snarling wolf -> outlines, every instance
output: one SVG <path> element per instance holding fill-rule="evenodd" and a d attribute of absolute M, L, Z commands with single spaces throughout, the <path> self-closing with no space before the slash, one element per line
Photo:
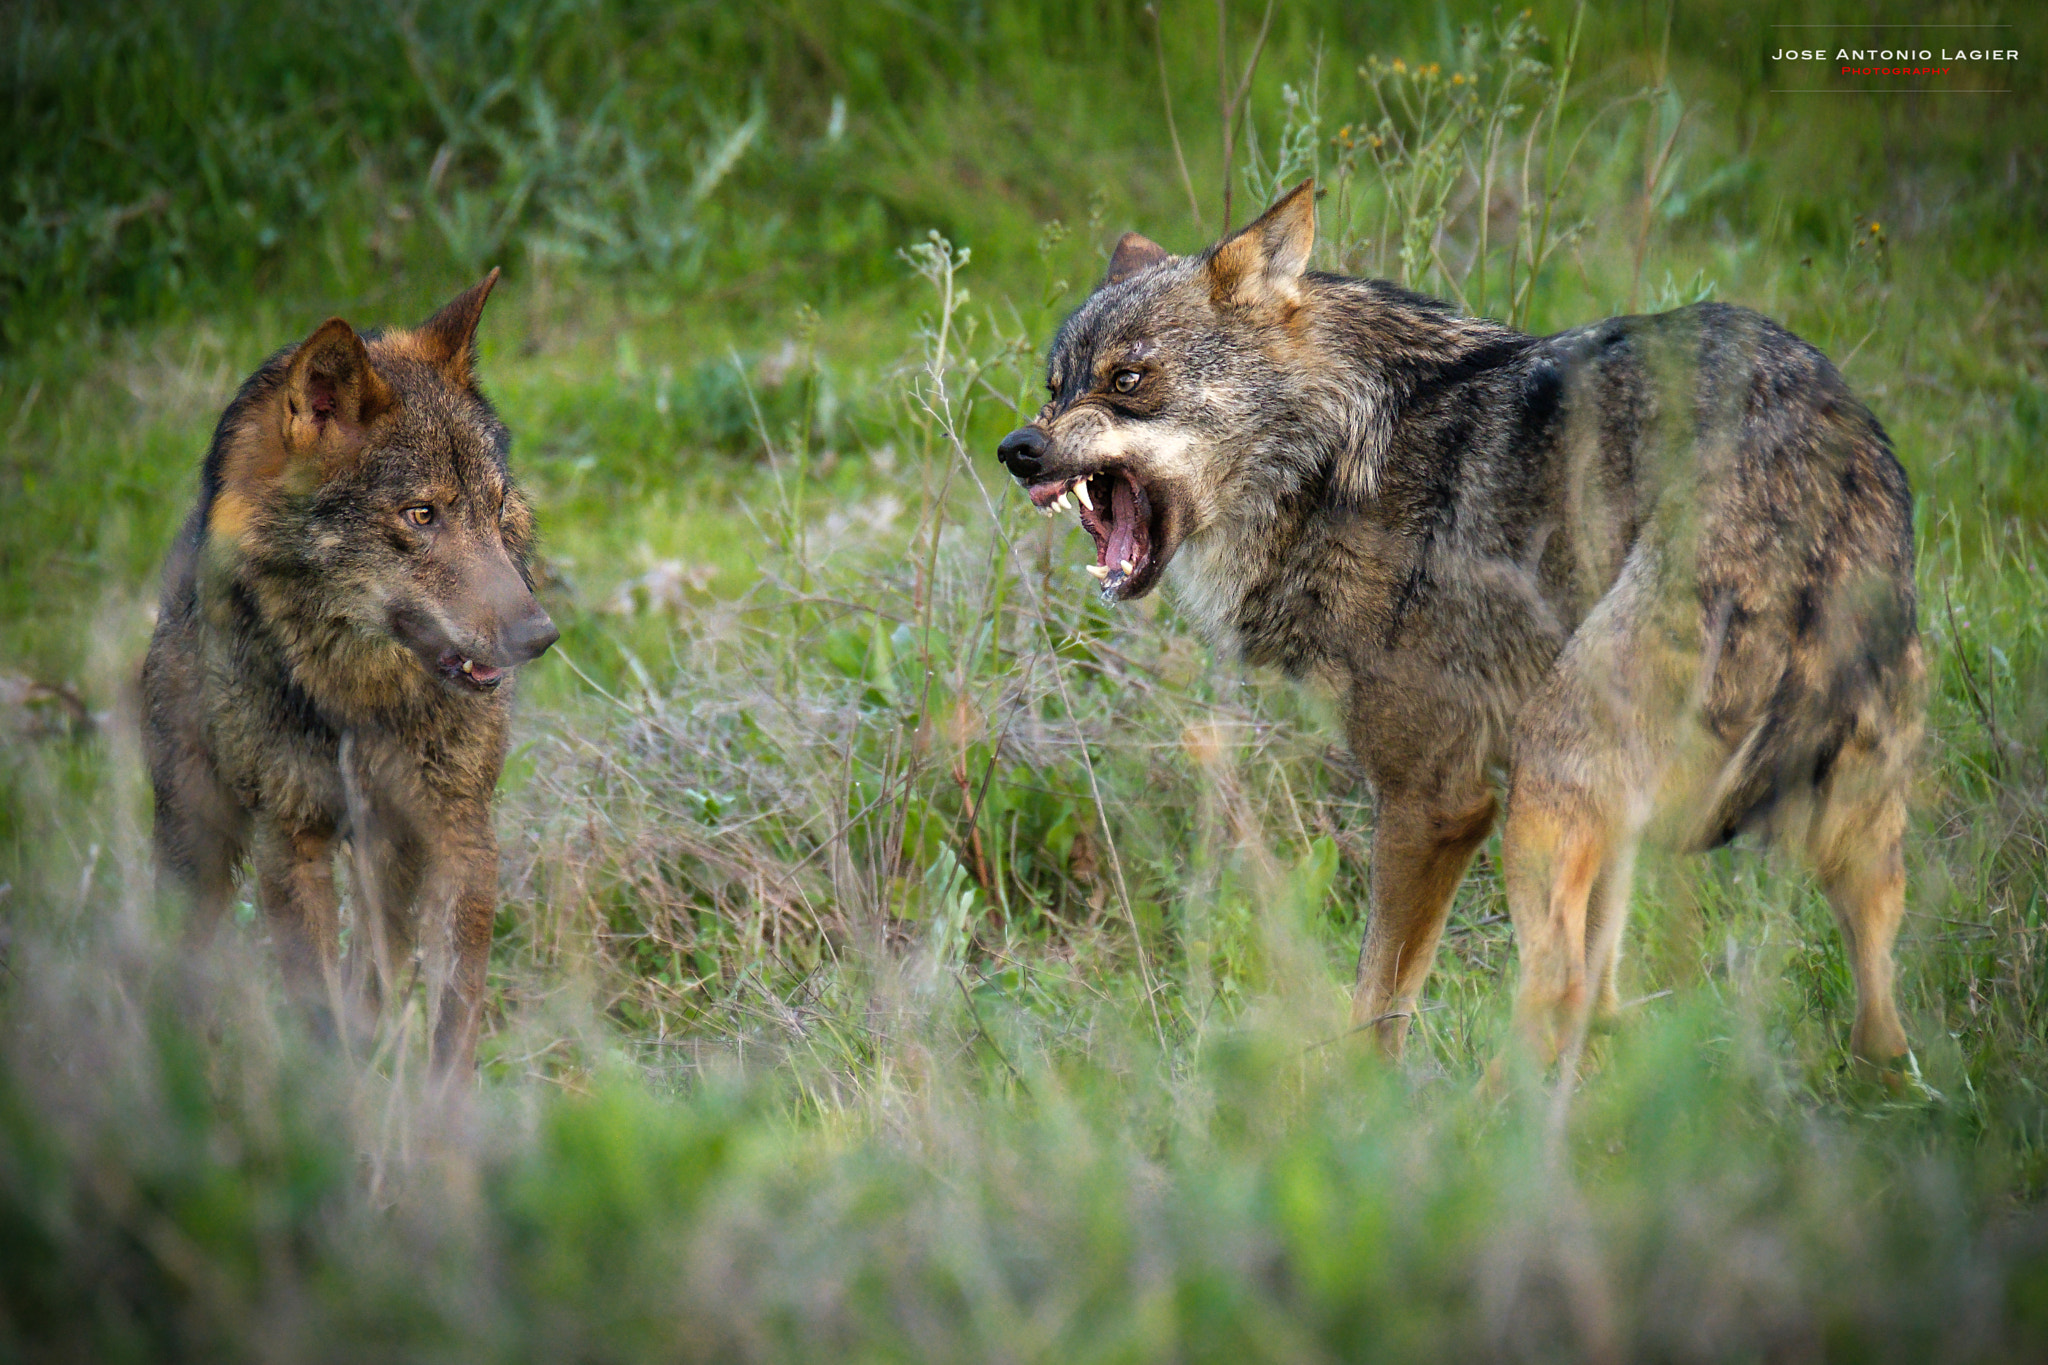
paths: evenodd
<path fill-rule="evenodd" d="M 1802 849 L 1836 911 L 1859 996 L 1852 1051 L 1894 1081 L 1911 1059 L 1893 1001 L 1892 945 L 1903 911 L 1905 790 L 1920 731 L 1924 665 L 1916 631 L 1910 493 L 1884 431 L 1821 353 L 1754 312 L 1711 303 L 1531 337 L 1386 283 L 1311 271 L 1314 187 L 1302 184 L 1241 232 L 1198 254 L 1180 257 L 1133 233 L 1116 246 L 1106 278 L 1055 335 L 1044 409 L 1000 443 L 999 457 L 1041 510 L 1074 506 L 1097 551 L 1091 570 L 1107 600 L 1136 599 L 1170 576 L 1181 608 L 1221 647 L 1333 689 L 1376 798 L 1369 908 L 1352 1018 L 1397 1053 L 1431 965 L 1455 887 L 1496 821 L 1505 776 L 1503 872 L 1521 958 L 1517 1022 L 1544 1059 L 1579 1040 L 1592 1011 L 1616 1008 L 1615 969 L 1635 853 L 1643 838 L 1697 850 L 1752 832 Z"/>
<path fill-rule="evenodd" d="M 256 895 L 288 984 L 315 1009 L 347 1022 L 390 994 L 417 946 L 427 973 L 435 1066 L 446 1077 L 472 1070 L 498 887 L 490 803 L 507 747 L 513 670 L 549 649 L 558 632 L 531 592 L 527 566 L 534 521 L 507 468 L 508 433 L 475 384 L 475 332 L 496 271 L 414 330 L 361 335 L 337 317 L 263 363 L 223 413 L 203 468 L 200 496 L 167 562 L 160 614 L 142 674 L 159 877 L 191 899 L 197 928 L 210 931 L 230 903 L 238 865 L 253 862 Z M 348 846 L 354 906 L 349 963 L 339 962 L 339 909 L 334 858 Z"/>

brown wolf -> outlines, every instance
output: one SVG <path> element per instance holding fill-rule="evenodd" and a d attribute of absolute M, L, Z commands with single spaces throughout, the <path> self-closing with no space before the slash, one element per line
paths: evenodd
<path fill-rule="evenodd" d="M 1920 729 L 1923 663 L 1916 631 L 1910 490 L 1883 430 L 1821 353 L 1753 312 L 1710 304 L 1530 337 L 1388 284 L 1309 271 L 1314 190 L 1304 183 L 1240 233 L 1197 255 L 1177 256 L 1133 233 L 1119 242 L 1102 285 L 1060 328 L 1049 353 L 1049 402 L 998 453 L 1041 510 L 1076 501 L 1106 599 L 1137 598 L 1170 572 L 1182 609 L 1221 646 L 1334 689 L 1376 796 L 1368 921 L 1352 1017 L 1397 1052 L 1431 964 L 1454 889 L 1500 808 L 1492 773 L 1507 778 L 1503 870 L 1523 966 L 1517 1020 L 1544 1058 L 1577 1041 L 1592 1009 L 1615 1007 L 1615 965 L 1635 850 L 1643 837 L 1703 849 L 1749 831 L 1797 845 L 1813 863 L 1839 920 L 1859 994 L 1852 1051 L 1896 1080 L 1911 1055 L 1892 1000 L 1892 944 L 1902 913 L 1905 788 Z"/>
<path fill-rule="evenodd" d="M 244 856 L 253 861 L 258 899 L 289 985 L 312 1005 L 342 1011 L 358 989 L 373 1007 L 417 945 L 424 949 L 437 1071 L 464 1076 L 472 1069 L 496 902 L 497 853 L 489 809 L 508 741 L 512 670 L 544 653 L 558 634 L 529 589 L 532 514 L 507 472 L 508 433 L 476 386 L 474 337 L 496 270 L 415 330 L 360 336 L 338 317 L 271 358 L 243 384 L 221 419 L 203 468 L 200 497 L 167 563 L 160 614 L 142 675 L 159 875 L 190 897 L 202 932 L 219 921 Z M 334 855 L 349 845 L 357 899 L 351 938 L 351 991 L 342 991 Z"/>

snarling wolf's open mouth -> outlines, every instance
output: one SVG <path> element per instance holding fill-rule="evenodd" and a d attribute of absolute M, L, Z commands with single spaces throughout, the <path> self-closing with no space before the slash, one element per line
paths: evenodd
<path fill-rule="evenodd" d="M 1096 562 L 1082 567 L 1100 582 L 1105 600 L 1125 600 L 1143 595 L 1157 577 L 1156 549 L 1162 539 L 1155 524 L 1155 507 L 1142 482 L 1127 468 L 1106 468 L 1084 476 L 1042 482 L 1026 488 L 1033 505 L 1049 516 L 1073 506 L 1083 527 L 1096 542 Z"/>
<path fill-rule="evenodd" d="M 451 681 L 477 692 L 487 692 L 496 688 L 503 681 L 509 670 L 487 666 L 461 656 L 453 651 L 442 653 L 437 663 L 438 671 Z"/>

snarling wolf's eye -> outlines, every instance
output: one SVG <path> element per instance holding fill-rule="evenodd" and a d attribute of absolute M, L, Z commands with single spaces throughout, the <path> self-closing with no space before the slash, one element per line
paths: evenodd
<path fill-rule="evenodd" d="M 1113 376 L 1112 385 L 1115 391 L 1120 394 L 1128 394 L 1134 391 L 1141 381 L 1142 377 L 1138 371 L 1126 369 L 1119 371 Z"/>
<path fill-rule="evenodd" d="M 431 505 L 421 504 L 404 509 L 403 516 L 411 524 L 417 527 L 426 527 L 432 525 L 435 519 L 435 511 Z"/>

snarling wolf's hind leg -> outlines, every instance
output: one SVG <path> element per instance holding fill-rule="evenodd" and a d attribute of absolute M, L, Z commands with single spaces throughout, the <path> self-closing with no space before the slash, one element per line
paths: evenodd
<path fill-rule="evenodd" d="M 1613 822 L 1579 794 L 1536 793 L 1519 786 L 1511 798 L 1503 845 L 1503 874 L 1520 955 L 1522 976 L 1516 1007 L 1517 1026 L 1539 1064 L 1546 1065 L 1580 1042 L 1595 1005 L 1613 993 L 1611 970 L 1623 921 L 1633 852 L 1615 836 Z"/>
<path fill-rule="evenodd" d="M 1635 848 L 1628 840 L 1617 840 L 1602 868 L 1589 897 L 1586 928 L 1586 959 L 1592 984 L 1591 1010 L 1594 1018 L 1610 1019 L 1618 1014 L 1620 1006 L 1617 978 L 1633 878 Z"/>
<path fill-rule="evenodd" d="M 1903 1085 L 1910 1067 L 1908 1040 L 1897 1014 L 1893 993 L 1893 946 L 1903 915 L 1905 881 L 1902 849 L 1905 815 L 1903 798 L 1895 791 L 1843 791 L 1853 773 L 1840 773 L 1833 785 L 1837 794 L 1816 814 L 1806 847 L 1837 919 L 1857 990 L 1858 1008 L 1850 1039 L 1853 1055 L 1873 1067 L 1888 1084 Z"/>
<path fill-rule="evenodd" d="M 1474 853 L 1490 834 L 1497 815 L 1496 798 L 1482 786 L 1453 795 L 1433 791 L 1427 794 L 1384 790 L 1379 795 L 1371 857 L 1371 910 L 1353 995 L 1352 1023 L 1355 1030 L 1371 1029 L 1380 1048 L 1389 1056 L 1399 1056 L 1424 981 L 1429 974 L 1453 895 Z"/>

